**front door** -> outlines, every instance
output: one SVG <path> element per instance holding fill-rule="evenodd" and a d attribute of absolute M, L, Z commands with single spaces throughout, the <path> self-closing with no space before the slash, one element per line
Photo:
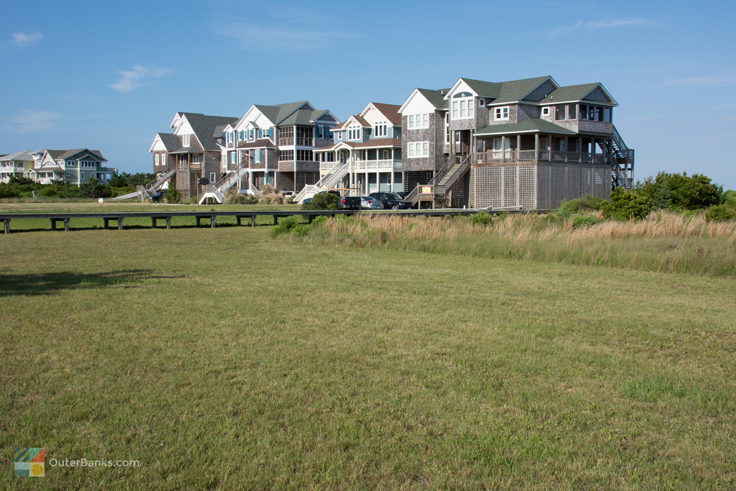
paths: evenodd
<path fill-rule="evenodd" d="M 460 130 L 455 132 L 455 154 L 464 156 L 468 154 L 470 150 L 470 130 Z"/>

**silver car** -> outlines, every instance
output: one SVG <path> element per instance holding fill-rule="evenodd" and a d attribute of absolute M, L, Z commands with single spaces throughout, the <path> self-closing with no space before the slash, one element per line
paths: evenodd
<path fill-rule="evenodd" d="M 368 209 L 383 209 L 383 203 L 379 200 L 373 197 L 369 196 L 361 196 L 361 208 Z"/>

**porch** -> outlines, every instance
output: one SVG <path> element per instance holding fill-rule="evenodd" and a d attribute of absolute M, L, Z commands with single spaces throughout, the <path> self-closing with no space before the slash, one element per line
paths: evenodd
<path fill-rule="evenodd" d="M 320 175 L 324 177 L 338 170 L 347 164 L 346 181 L 340 186 L 348 189 L 348 194 L 357 195 L 364 195 L 374 192 L 403 192 L 403 168 L 401 158 L 401 149 L 397 147 L 375 148 L 354 148 L 346 144 L 339 145 L 329 150 L 316 150 L 315 155 L 319 163 Z"/>
<path fill-rule="evenodd" d="M 509 162 L 551 162 L 612 164 L 611 139 L 593 136 L 568 136 L 546 135 L 537 133 L 532 135 L 528 134 L 504 135 L 488 137 L 484 136 L 477 136 L 474 155 L 472 160 L 473 164 L 487 164 Z"/>

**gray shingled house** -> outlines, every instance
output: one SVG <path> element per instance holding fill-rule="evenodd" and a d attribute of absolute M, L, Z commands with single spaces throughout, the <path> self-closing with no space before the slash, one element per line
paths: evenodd
<path fill-rule="evenodd" d="M 448 90 L 415 89 L 400 108 L 404 129 L 402 145 L 406 187 L 410 192 L 408 199 L 421 204 L 522 209 L 555 209 L 563 201 L 589 194 L 606 197 L 614 185 L 628 187 L 633 183 L 634 151 L 626 146 L 613 124 L 613 108 L 618 104 L 601 83 L 561 87 L 550 75 L 500 83 L 461 78 Z"/>
<path fill-rule="evenodd" d="M 227 125 L 238 120 L 233 117 L 214 116 L 197 113 L 177 112 L 170 125 L 174 133 L 157 133 L 149 150 L 152 154 L 154 171 L 158 176 L 157 182 L 166 187 L 163 181 L 169 181 L 169 186 L 173 186 L 181 192 L 183 198 L 188 198 L 202 192 L 205 187 L 198 182 L 202 178 L 206 178 L 211 182 L 217 181 L 221 174 L 221 151 L 216 139 L 221 135 Z"/>

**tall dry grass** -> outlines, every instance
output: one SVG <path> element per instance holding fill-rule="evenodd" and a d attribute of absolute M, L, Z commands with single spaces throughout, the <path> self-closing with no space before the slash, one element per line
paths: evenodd
<path fill-rule="evenodd" d="M 387 216 L 360 216 L 353 218 L 339 217 L 327 220 L 314 228 L 305 239 L 321 243 L 362 247 L 376 247 L 450 254 L 556 261 L 574 264 L 599 265 L 675 273 L 704 274 L 718 276 L 732 276 L 736 274 L 736 222 L 707 222 L 702 215 L 687 216 L 670 212 L 659 212 L 639 222 L 624 222 L 606 221 L 588 226 L 575 226 L 575 217 L 565 218 L 554 215 L 511 215 L 495 218 L 491 225 L 477 224 L 465 217 L 445 218 L 422 218 Z"/>

